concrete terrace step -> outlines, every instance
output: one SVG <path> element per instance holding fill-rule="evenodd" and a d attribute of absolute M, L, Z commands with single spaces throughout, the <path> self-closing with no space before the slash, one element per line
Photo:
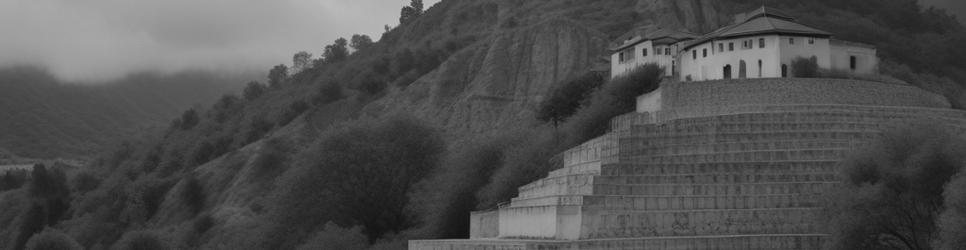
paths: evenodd
<path fill-rule="evenodd" d="M 747 161 L 789 161 L 812 160 L 839 160 L 851 149 L 847 148 L 833 148 L 829 149 L 814 149 L 792 150 L 766 150 L 714 153 L 700 153 L 686 154 L 664 155 L 622 155 L 619 159 L 620 162 L 636 163 L 705 163 L 724 162 Z"/>
<path fill-rule="evenodd" d="M 801 160 L 779 161 L 743 161 L 721 162 L 699 163 L 616 163 L 603 165 L 600 169 L 600 175 L 607 175 L 605 176 L 626 174 L 637 175 L 659 174 L 718 173 L 745 173 L 749 172 L 760 173 L 812 172 L 833 172 L 837 171 L 838 160 Z"/>
<path fill-rule="evenodd" d="M 818 206 L 820 195 L 814 194 L 793 194 L 789 195 L 730 195 L 726 196 L 712 195 L 670 196 L 609 195 L 592 195 L 554 196 L 526 199 L 512 199 L 509 208 L 520 207 L 551 206 L 579 206 L 608 209 L 627 210 L 684 210 L 707 209 L 740 209 L 763 208 L 806 208 Z"/>
<path fill-rule="evenodd" d="M 724 184 L 662 184 L 640 185 L 618 184 L 580 184 L 548 185 L 525 190 L 520 190 L 518 199 L 524 199 L 551 196 L 566 195 L 651 195 L 655 196 L 666 195 L 720 195 L 771 194 L 810 194 L 821 193 L 834 186 L 839 182 L 778 182 L 772 183 Z"/>
<path fill-rule="evenodd" d="M 858 146 L 868 144 L 859 142 L 844 140 L 817 139 L 799 140 L 748 141 L 742 142 L 699 143 L 663 144 L 655 144 L 651 141 L 645 140 L 638 138 L 629 138 L 619 140 L 619 154 L 652 155 L 687 154 L 719 152 L 719 153 L 728 152 L 756 151 L 765 150 L 792 150 L 815 149 L 838 148 L 854 148 Z"/>
<path fill-rule="evenodd" d="M 580 238 L 615 238 L 638 237 L 671 236 L 698 236 L 752 234 L 800 234 L 821 233 L 820 229 L 815 222 L 821 214 L 821 210 L 817 208 L 784 208 L 780 209 L 731 209 L 709 210 L 655 211 L 608 210 L 589 213 L 583 218 L 584 226 L 588 231 Z"/>
<path fill-rule="evenodd" d="M 786 249 L 804 250 L 811 249 L 822 249 L 828 235 L 820 234 L 757 234 L 755 235 L 731 235 L 697 236 L 649 237 L 570 240 L 502 239 L 420 240 L 409 241 L 408 249 L 415 250 L 554 250 L 615 250 L 670 249 L 690 250 L 707 249 L 730 250 L 763 250 Z"/>
<path fill-rule="evenodd" d="M 837 172 L 829 172 L 825 173 L 781 173 L 771 174 L 749 173 L 694 174 L 672 175 L 631 175 L 609 176 L 599 176 L 594 179 L 594 183 L 605 184 L 715 184 L 762 183 L 793 182 L 838 181 L 839 177 Z"/>
<path fill-rule="evenodd" d="M 648 141 L 649 145 L 660 145 L 722 143 L 756 142 L 784 140 L 810 140 L 814 139 L 835 140 L 860 141 L 869 141 L 882 132 L 876 128 L 867 130 L 822 130 L 800 131 L 766 131 L 744 132 L 711 132 L 705 133 L 651 134 L 639 134 L 623 135 L 618 139 L 622 141 L 635 139 Z M 619 148 L 623 150 L 635 150 L 632 148 Z M 640 145 L 645 148 L 647 145 Z"/>

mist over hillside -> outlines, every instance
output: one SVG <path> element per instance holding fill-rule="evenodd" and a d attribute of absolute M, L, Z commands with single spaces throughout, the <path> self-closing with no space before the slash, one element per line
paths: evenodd
<path fill-rule="evenodd" d="M 40 71 L 16 70 L 4 73 L 11 83 L 30 81 L 44 84 L 9 84 L 12 106 L 33 112 L 2 112 L 19 115 L 5 126 L 31 132 L 24 135 L 71 143 L 62 152 L 88 153 L 86 145 L 101 140 L 85 133 L 131 130 L 162 124 L 164 128 L 141 139 L 103 152 L 82 172 L 67 173 L 62 196 L 39 197 L 21 188 L 0 193 L 0 232 L 0 244 L 18 246 L 48 225 L 90 249 L 120 248 L 134 239 L 151 239 L 179 249 L 312 249 L 330 244 L 352 249 L 404 249 L 408 239 L 466 237 L 469 211 L 492 208 L 514 196 L 518 186 L 541 177 L 552 167 L 556 153 L 606 132 L 611 117 L 633 110 L 634 96 L 657 87 L 652 68 L 640 78 L 597 82 L 582 99 L 578 111 L 556 125 L 535 118 L 542 102 L 562 84 L 593 73 L 613 40 L 634 27 L 649 25 L 707 33 L 732 22 L 734 14 L 759 7 L 761 1 L 661 0 L 445 0 L 424 11 L 421 6 L 403 6 L 401 24 L 386 31 L 377 42 L 357 47 L 338 42 L 326 45 L 324 54 L 302 70 L 276 74 L 267 84 L 249 84 L 239 94 L 224 96 L 211 105 L 188 109 L 194 102 L 225 93 L 217 85 L 193 85 L 188 83 L 218 82 L 209 78 L 187 75 L 172 78 L 134 77 L 175 84 L 112 85 L 85 87 L 59 85 Z M 966 52 L 958 48 L 966 42 L 966 30 L 949 15 L 920 7 L 915 0 L 854 1 L 828 0 L 805 1 L 777 0 L 768 4 L 843 38 L 877 45 L 884 74 L 947 97 L 957 108 L 965 107 Z M 30 139 L 4 134 L 0 141 L 28 149 Z M 65 203 L 52 210 L 49 200 Z M 282 64 L 274 69 L 292 69 Z"/>
<path fill-rule="evenodd" d="M 133 138 L 165 126 L 183 110 L 195 105 L 206 106 L 214 102 L 218 96 L 240 89 L 246 78 L 242 76 L 223 76 L 201 72 L 166 75 L 147 73 L 137 74 L 107 83 L 93 85 L 65 84 L 43 70 L 29 67 L 0 68 L 0 112 L 3 116 L 0 122 L 0 147 L 21 157 L 36 158 L 86 158 L 119 142 L 123 138 Z"/>

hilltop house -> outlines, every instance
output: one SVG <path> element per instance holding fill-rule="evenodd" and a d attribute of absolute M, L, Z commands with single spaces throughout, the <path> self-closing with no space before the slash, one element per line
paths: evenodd
<path fill-rule="evenodd" d="M 791 71 L 791 61 L 797 58 L 814 58 L 820 68 L 857 74 L 876 74 L 878 62 L 875 46 L 833 39 L 831 33 L 799 23 L 789 15 L 772 8 L 763 7 L 735 17 L 735 23 L 702 36 L 697 36 L 687 32 L 662 30 L 645 30 L 635 31 L 624 36 L 617 46 L 612 47 L 611 73 L 612 77 L 618 76 L 639 65 L 647 63 L 655 63 L 665 68 L 667 76 L 673 76 L 682 81 L 697 81 L 738 78 L 766 78 L 789 77 L 795 75 Z"/>

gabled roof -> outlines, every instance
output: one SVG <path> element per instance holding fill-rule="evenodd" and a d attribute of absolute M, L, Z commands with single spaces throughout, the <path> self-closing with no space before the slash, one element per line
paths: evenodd
<path fill-rule="evenodd" d="M 724 27 L 697 39 L 685 46 L 686 49 L 712 40 L 724 39 L 754 35 L 769 34 L 786 34 L 806 36 L 825 37 L 830 37 L 831 33 L 824 31 L 796 22 L 795 19 L 780 11 L 771 8 L 763 7 L 745 14 L 744 20 L 736 24 Z"/>
<path fill-rule="evenodd" d="M 671 44 L 686 40 L 690 40 L 699 37 L 699 35 L 690 32 L 677 30 L 672 30 L 648 27 L 640 27 L 622 35 L 617 45 L 612 47 L 611 50 L 614 51 L 620 50 L 640 43 L 648 40 L 653 41 L 654 44 Z"/>

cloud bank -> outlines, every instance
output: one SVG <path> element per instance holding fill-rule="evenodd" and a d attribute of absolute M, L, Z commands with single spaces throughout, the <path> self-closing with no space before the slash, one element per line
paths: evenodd
<path fill-rule="evenodd" d="M 408 0 L 149 0 L 1 0 L 0 8 L 0 66 L 31 65 L 44 67 L 63 80 L 90 82 L 114 79 L 130 73 L 144 71 L 173 72 L 191 69 L 236 72 L 267 69 L 271 64 L 288 63 L 293 53 L 303 50 L 318 55 L 323 47 L 339 37 L 348 37 L 354 34 L 367 34 L 376 39 L 382 34 L 384 24 L 397 25 L 399 10 Z M 427 7 L 439 1 L 423 1 Z"/>

